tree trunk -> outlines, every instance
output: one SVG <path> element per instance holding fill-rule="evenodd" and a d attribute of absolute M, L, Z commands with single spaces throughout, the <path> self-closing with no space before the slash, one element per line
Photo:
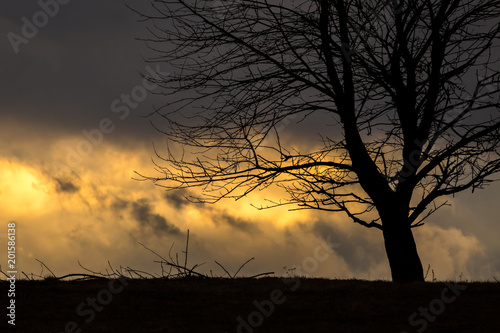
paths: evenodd
<path fill-rule="evenodd" d="M 383 227 L 383 232 L 385 247 L 391 270 L 393 282 L 402 281 L 424 281 L 423 268 L 417 250 L 415 241 L 411 229 L 407 224 L 404 218 L 395 221 L 394 216 L 388 219 L 389 221 L 382 219 Z"/>

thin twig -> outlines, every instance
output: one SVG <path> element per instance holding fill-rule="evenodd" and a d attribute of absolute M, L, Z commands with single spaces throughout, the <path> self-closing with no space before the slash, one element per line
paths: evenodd
<path fill-rule="evenodd" d="M 110 279 L 102 276 L 87 274 L 68 274 L 60 277 L 54 277 L 55 280 L 61 280 L 70 277 L 74 277 L 79 276 L 84 278 L 97 279 L 105 280 L 109 280 Z"/>
<path fill-rule="evenodd" d="M 252 258 L 251 258 L 241 265 L 240 267 L 236 272 L 233 277 L 233 278 L 236 277 L 236 276 L 239 272 L 246 264 L 255 259 L 253 256 Z"/>
<path fill-rule="evenodd" d="M 55 278 L 57 277 L 43 262 L 35 258 L 36 262 L 37 261 L 46 268 L 47 268 L 47 269 L 53 276 Z"/>
<path fill-rule="evenodd" d="M 3 269 L 2 271 L 0 266 L 0 273 L 1 273 L 7 277 L 5 278 L 10 278 L 9 274 L 8 276 L 4 271 L 3 273 Z"/>
<path fill-rule="evenodd" d="M 116 272 L 115 270 L 112 266 L 109 260 L 108 259 L 108 264 L 113 273 L 113 275 L 119 275 L 117 270 Z"/>
<path fill-rule="evenodd" d="M 227 274 L 229 277 L 229 278 L 233 278 L 229 272 L 225 269 L 223 265 L 222 265 L 216 261 L 214 262 L 219 265 Z"/>
<path fill-rule="evenodd" d="M 275 272 L 265 272 L 267 273 L 262 273 L 251 276 L 248 278 L 255 278 L 260 276 L 269 275 L 275 274 Z"/>
<path fill-rule="evenodd" d="M 186 247 L 185 254 L 185 261 L 184 268 L 187 269 L 188 253 L 189 237 L 189 230 L 188 228 L 187 233 Z M 194 270 L 194 267 L 193 268 Z"/>
<path fill-rule="evenodd" d="M 160 258 L 165 262 L 168 262 L 168 260 L 163 257 L 153 250 L 149 248 L 143 244 L 139 242 L 139 244 L 149 251 L 151 252 Z"/>
<path fill-rule="evenodd" d="M 83 269 L 91 273 L 95 276 L 100 276 L 108 279 L 113 275 L 109 274 L 104 274 L 100 272 L 94 271 L 91 270 L 85 267 L 78 261 L 79 266 Z"/>
<path fill-rule="evenodd" d="M 426 273 L 424 277 L 424 280 L 427 279 L 428 274 L 430 269 L 430 264 L 428 264 L 427 272 Z"/>

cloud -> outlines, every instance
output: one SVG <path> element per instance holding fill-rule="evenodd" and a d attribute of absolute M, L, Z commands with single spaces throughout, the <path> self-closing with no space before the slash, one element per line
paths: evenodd
<path fill-rule="evenodd" d="M 80 187 L 76 185 L 72 182 L 70 180 L 66 180 L 59 178 L 53 178 L 56 183 L 56 191 L 60 193 L 64 192 L 65 193 L 74 193 L 79 191 Z"/>
<path fill-rule="evenodd" d="M 187 191 L 183 189 L 178 190 L 165 192 L 164 197 L 167 202 L 177 209 L 181 209 L 184 206 L 190 202 L 184 197 L 187 196 Z"/>
<path fill-rule="evenodd" d="M 129 206 L 129 202 L 123 199 L 117 197 L 111 204 L 111 208 L 116 212 L 119 212 L 125 209 Z"/>
<path fill-rule="evenodd" d="M 255 223 L 241 219 L 241 218 L 229 215 L 227 212 L 223 212 L 218 216 L 214 216 L 213 219 L 214 223 L 217 225 L 221 224 L 226 225 L 232 228 L 242 232 L 251 234 L 256 233 L 260 233 L 261 231 Z"/>
<path fill-rule="evenodd" d="M 492 258 L 487 255 L 484 244 L 473 234 L 466 233 L 459 229 L 454 227 L 443 228 L 435 225 L 431 224 L 418 228 L 414 232 L 418 250 L 425 270 L 429 265 L 435 272 L 437 279 L 455 279 L 463 274 L 469 277 L 485 275 L 489 278 L 488 274 L 492 274 L 496 270 L 492 263 Z"/>
<path fill-rule="evenodd" d="M 132 203 L 132 211 L 131 213 L 134 219 L 139 223 L 142 228 L 151 228 L 154 233 L 160 233 L 166 235 L 178 235 L 182 232 L 174 225 L 168 222 L 165 217 L 158 214 L 153 213 L 151 206 L 147 199 L 144 198 Z"/>
<path fill-rule="evenodd" d="M 315 235 L 328 243 L 328 238 L 333 242 L 339 244 L 334 249 L 337 254 L 342 257 L 352 271 L 359 274 L 369 272 L 371 268 L 385 263 L 387 261 L 382 239 L 381 234 L 378 230 L 367 230 L 362 227 L 358 226 L 344 230 L 337 227 L 333 224 L 327 223 L 321 220 L 317 220 L 312 226 L 311 230 Z"/>
<path fill-rule="evenodd" d="M 104 116 L 120 123 L 121 135 L 113 135 L 113 140 L 120 142 L 119 136 L 129 136 L 134 135 L 138 138 L 147 138 L 147 143 L 155 134 L 148 122 L 139 120 L 134 116 L 151 112 L 151 104 L 155 98 L 151 95 L 134 110 L 135 115 L 130 117 L 125 121 L 121 121 L 110 111 L 110 104 L 122 94 L 130 93 L 131 89 L 141 83 L 142 79 L 137 72 L 146 66 L 141 56 L 149 51 L 148 47 L 142 43 L 138 43 L 135 38 L 145 30 L 145 25 L 133 24 L 139 16 L 120 1 L 103 2 L 95 0 L 60 5 L 58 14 L 32 38 L 25 44 L 19 45 L 19 54 L 15 53 L 7 37 L 0 45 L 0 55 L 5 62 L 10 64 L 2 69 L 2 89 L 0 95 L 2 102 L 2 117 L 38 125 L 38 129 L 45 128 L 54 135 L 58 134 L 62 137 L 70 133 L 79 133 L 84 129 L 91 130 Z M 30 4 L 21 4 L 17 2 L 5 3 L 8 9 L 3 8 L 0 18 L 0 29 L 22 35 L 23 17 L 32 20 L 33 14 L 42 10 L 35 0 Z M 126 3 L 141 11 L 150 6 L 146 1 L 131 0 Z M 22 96 L 30 96 L 29 100 Z"/>

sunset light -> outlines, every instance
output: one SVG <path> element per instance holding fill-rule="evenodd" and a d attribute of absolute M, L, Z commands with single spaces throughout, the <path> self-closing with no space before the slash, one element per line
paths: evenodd
<path fill-rule="evenodd" d="M 277 332 L 371 332 L 371 320 L 388 323 L 385 332 L 475 332 L 451 317 L 464 317 L 469 308 L 482 309 L 477 318 L 492 317 L 500 298 L 497 290 L 500 277 L 500 221 L 498 205 L 500 194 L 500 0 L 415 1 L 277 0 L 115 1 L 36 0 L 27 2 L 5 1 L 0 10 L 0 25 L 3 29 L 0 106 L 0 292 L 5 293 L 0 331 L 35 318 L 37 332 L 198 332 L 230 332 L 246 333 Z M 148 314 L 160 311 L 169 323 L 149 325 Z M 130 315 L 131 304 L 143 318 L 120 327 Z M 27 311 L 31 300 L 40 310 Z M 164 298 L 176 305 L 154 302 Z M 435 320 L 424 316 L 427 307 Z M 304 326 L 310 320 L 319 326 Z"/>

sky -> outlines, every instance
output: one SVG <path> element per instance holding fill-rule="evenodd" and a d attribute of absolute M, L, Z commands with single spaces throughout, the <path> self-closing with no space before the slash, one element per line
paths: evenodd
<path fill-rule="evenodd" d="M 59 1 L 57 7 L 40 5 L 55 1 L 0 2 L 0 25 L 3 35 L 0 41 L 0 81 L 0 243 L 6 247 L 8 222 L 16 222 L 18 272 L 39 275 L 47 274 L 37 260 L 41 261 L 57 275 L 86 272 L 80 266 L 103 273 L 111 264 L 115 267 L 129 267 L 155 274 L 162 274 L 158 258 L 139 244 L 141 243 L 167 258 L 170 248 L 182 258 L 188 229 L 190 233 L 188 265 L 201 264 L 200 272 L 224 275 L 216 260 L 233 274 L 248 259 L 255 257 L 240 273 L 247 276 L 267 272 L 334 278 L 390 279 L 390 272 L 380 231 L 353 224 L 343 215 L 313 211 L 290 211 L 285 207 L 260 211 L 252 207 L 277 196 L 277 192 L 257 192 L 239 201 L 223 201 L 212 206 L 188 203 L 179 192 L 167 192 L 151 183 L 134 180 L 134 171 L 155 176 L 152 162 L 153 144 L 160 147 L 166 140 L 153 127 L 145 116 L 165 101 L 160 97 L 146 92 L 140 73 L 163 72 L 167 69 L 147 64 L 143 59 L 152 53 L 137 37 L 144 37 L 146 32 L 137 15 L 125 6 L 125 1 Z M 463 193 L 449 199 L 450 206 L 443 208 L 414 232 L 425 272 L 430 265 L 429 278 L 446 279 L 492 280 L 500 277 L 500 227 L 498 209 L 499 184 L 494 184 L 480 191 Z M 147 10 L 148 1 L 130 0 L 126 4 L 134 8 Z M 2 255 L 0 264 L 5 272 L 8 256 Z M 285 130 L 291 135 L 301 127 L 290 126 Z M 34 31 L 26 24 L 38 21 Z"/>

